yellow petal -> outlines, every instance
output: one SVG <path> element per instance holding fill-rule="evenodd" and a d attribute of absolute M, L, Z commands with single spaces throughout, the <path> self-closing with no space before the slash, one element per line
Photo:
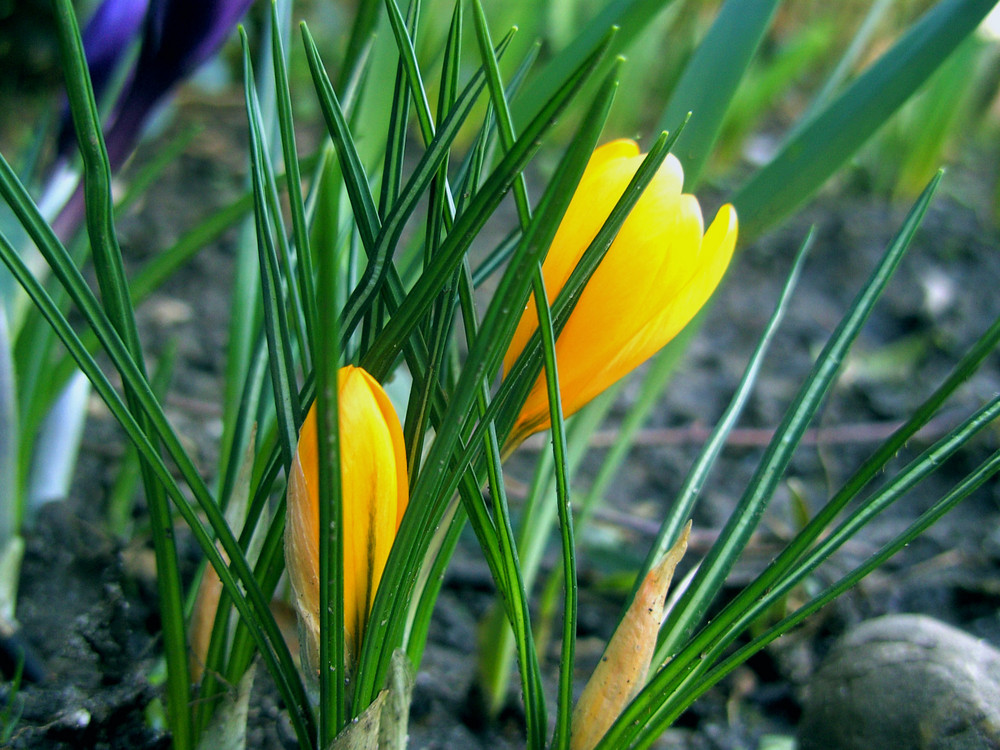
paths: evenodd
<path fill-rule="evenodd" d="M 343 568 L 345 636 L 349 653 L 357 655 L 377 588 L 407 501 L 407 482 L 402 433 L 396 414 L 380 385 L 366 372 L 356 367 L 344 367 L 339 374 L 338 402 L 344 550 Z M 289 481 L 285 543 L 287 567 L 302 628 L 308 664 L 318 663 L 319 587 L 318 564 L 319 531 L 317 426 L 315 405 L 308 413 L 300 431 L 299 442 Z"/>
<path fill-rule="evenodd" d="M 554 301 L 587 248 L 596 236 L 643 160 L 637 144 L 632 140 L 620 139 L 597 148 L 592 156 L 556 233 L 543 265 L 543 275 L 550 304 Z M 650 187 L 639 201 L 655 205 L 671 197 L 679 196 L 683 180 L 683 172 L 677 159 L 669 155 L 659 169 Z M 534 300 L 531 296 L 504 360 L 504 368 L 508 371 L 538 325 Z"/>
<path fill-rule="evenodd" d="M 654 306 L 655 315 L 630 338 L 618 351 L 615 356 L 607 359 L 599 376 L 595 376 L 594 380 L 607 380 L 609 385 L 633 370 L 648 359 L 676 336 L 702 308 L 718 285 L 731 259 L 737 235 L 737 219 L 735 211 L 730 204 L 721 209 L 702 242 L 696 265 L 682 287 L 672 291 L 671 295 Z"/>
<path fill-rule="evenodd" d="M 643 351 L 640 357 L 623 358 L 623 352 L 630 352 L 633 339 L 667 308 L 672 305 L 680 290 L 688 285 L 699 267 L 696 261 L 702 241 L 702 222 L 700 208 L 693 196 L 682 196 L 669 207 L 669 217 L 658 224 L 648 251 L 631 253 L 634 246 L 644 249 L 641 242 L 612 246 L 617 252 L 607 270 L 602 266 L 592 278 L 557 343 L 557 352 L 564 398 L 564 408 L 568 413 L 577 410 L 641 363 L 677 333 L 665 331 L 662 340 L 650 351 Z M 542 409 L 547 410 L 547 400 L 542 389 Z M 627 235 L 619 238 L 629 243 L 633 238 Z M 605 296 L 607 288 L 612 294 Z"/>
<path fill-rule="evenodd" d="M 694 196 L 680 194 L 684 174 L 677 159 L 670 154 L 636 204 L 602 262 L 589 281 L 556 344 L 564 413 L 570 415 L 648 358 L 677 334 L 707 300 L 728 264 L 736 238 L 736 215 L 731 206 L 724 207 L 706 235 L 700 207 Z M 642 162 L 637 146 L 632 141 L 616 141 L 595 151 L 542 267 L 551 303 Z M 509 444 L 548 426 L 548 401 L 544 379 L 539 377 L 523 406 Z M 538 325 L 532 298 L 522 317 L 503 364 L 508 371 Z"/>

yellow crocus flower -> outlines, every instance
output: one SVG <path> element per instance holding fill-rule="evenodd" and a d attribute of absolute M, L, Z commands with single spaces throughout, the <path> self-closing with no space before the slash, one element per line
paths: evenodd
<path fill-rule="evenodd" d="M 408 490 L 405 451 L 400 422 L 386 393 L 375 379 L 363 369 L 347 365 L 338 372 L 338 403 L 342 500 L 344 563 L 343 567 L 345 640 L 349 658 L 356 658 L 377 588 L 408 500 Z M 302 426 L 288 484 L 285 541 L 286 564 L 299 620 L 303 655 L 313 672 L 318 668 L 319 640 L 319 546 L 318 447 L 316 407 L 312 405 Z"/>
<path fill-rule="evenodd" d="M 653 355 L 683 329 L 710 297 L 728 266 L 736 241 L 738 220 L 733 205 L 723 205 L 706 233 L 698 199 L 682 192 L 683 172 L 679 160 L 669 154 L 629 215 L 601 263 L 586 286 L 556 343 L 563 408 L 567 417 Z M 590 159 L 542 266 L 549 303 L 553 302 L 590 243 L 595 238 L 644 158 L 634 141 L 622 139 L 597 148 Z M 507 445 L 515 445 L 532 433 L 549 428 L 549 409 L 544 373 L 533 387 L 521 411 Z M 507 373 L 538 326 L 534 298 L 530 299 L 503 361 Z"/>

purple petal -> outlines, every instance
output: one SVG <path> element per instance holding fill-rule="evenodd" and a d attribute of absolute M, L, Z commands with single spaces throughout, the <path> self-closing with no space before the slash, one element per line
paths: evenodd
<path fill-rule="evenodd" d="M 236 24 L 254 0 L 150 0 L 142 47 L 135 72 L 119 103 L 106 137 L 112 168 L 117 168 L 131 152 L 149 113 L 170 89 L 213 55 L 232 34 Z"/>
<path fill-rule="evenodd" d="M 136 38 L 146 16 L 149 0 L 104 0 L 88 22 L 82 34 L 83 43 L 96 97 L 100 99 L 124 54 Z"/>
<path fill-rule="evenodd" d="M 82 39 L 95 96 L 98 101 L 104 96 L 111 81 L 125 54 L 137 38 L 145 20 L 150 0 L 104 0 L 89 20 L 82 33 Z M 58 154 L 67 155 L 74 144 L 71 118 L 68 106 L 64 104 L 58 138 Z"/>
<path fill-rule="evenodd" d="M 213 55 L 232 34 L 236 24 L 254 0 L 152 0 L 137 70 L 137 78 L 145 78 L 167 87 L 187 76 Z"/>

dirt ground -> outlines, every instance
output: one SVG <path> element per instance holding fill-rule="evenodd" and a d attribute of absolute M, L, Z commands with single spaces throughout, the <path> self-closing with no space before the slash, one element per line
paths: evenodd
<path fill-rule="evenodd" d="M 693 519 L 695 532 L 685 569 L 703 556 L 757 465 L 767 433 L 777 425 L 814 358 L 906 214 L 904 209 L 852 190 L 848 181 L 828 190 L 785 227 L 740 250 L 680 371 L 582 540 L 579 662 L 581 685 L 616 620 L 624 593 L 615 581 L 638 564 L 710 426 L 720 416 L 774 304 L 792 257 L 810 225 L 816 225 L 816 246 L 735 439 L 725 449 Z M 23 636 L 43 660 L 51 679 L 0 698 L 21 712 L 9 740 L 15 748 L 160 748 L 170 739 L 146 717 L 161 688 L 155 672 L 160 645 L 149 539 L 141 532 L 126 546 L 101 529 L 102 508 L 124 450 L 123 438 L 98 404 L 89 421 L 75 488 L 67 502 L 45 507 L 29 531 L 18 612 Z M 803 445 L 778 496 L 730 584 L 734 592 L 768 561 L 796 526 L 788 500 L 793 490 L 815 511 L 875 446 L 875 440 L 937 385 L 969 345 L 1000 315 L 1000 234 L 990 214 L 998 154 L 986 148 L 952 169 L 909 253 L 866 328 L 818 423 L 824 431 Z M 805 683 L 835 638 L 856 622 L 887 612 L 928 613 L 1000 647 L 1000 485 L 994 480 L 858 588 L 756 657 L 683 716 L 663 744 L 683 748 L 756 748 L 766 735 L 793 735 Z M 212 475 L 221 421 L 221 389 L 236 234 L 204 250 L 141 309 L 144 344 L 154 358 L 171 339 L 178 343 L 178 361 L 167 410 L 207 477 Z M 516 687 L 498 724 L 488 725 L 477 708 L 473 683 L 478 624 L 493 599 L 492 582 L 471 537 L 463 541 L 445 582 L 417 683 L 411 717 L 411 748 L 523 747 Z M 235 100 L 214 109 L 189 101 L 185 111 L 205 129 L 120 227 L 129 262 L 140 265 L 210 209 L 238 195 L 245 175 L 242 106 Z M 816 575 L 831 581 L 875 550 L 1000 445 L 995 427 L 887 513 Z M 993 357 L 900 457 L 898 466 L 1000 389 L 998 356 Z M 250 747 L 295 746 L 266 677 L 259 678 L 251 716 Z M 629 386 L 576 483 L 587 487 L 637 386 Z M 509 464 L 512 492 L 529 480 L 534 453 L 526 447 Z M 181 532 L 185 571 L 191 575 L 197 562 L 197 547 Z M 549 679 L 556 674 L 558 643 L 544 657 Z"/>

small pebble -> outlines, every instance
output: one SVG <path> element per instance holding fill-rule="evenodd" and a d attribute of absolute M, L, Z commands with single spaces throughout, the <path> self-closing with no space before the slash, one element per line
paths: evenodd
<path fill-rule="evenodd" d="M 936 619 L 920 615 L 890 615 L 863 623 L 848 633 L 833 649 L 811 680 L 799 731 L 799 750 L 869 750 L 873 748 L 912 748 L 916 750 L 963 750 L 1000 749 L 1000 650 Z"/>

